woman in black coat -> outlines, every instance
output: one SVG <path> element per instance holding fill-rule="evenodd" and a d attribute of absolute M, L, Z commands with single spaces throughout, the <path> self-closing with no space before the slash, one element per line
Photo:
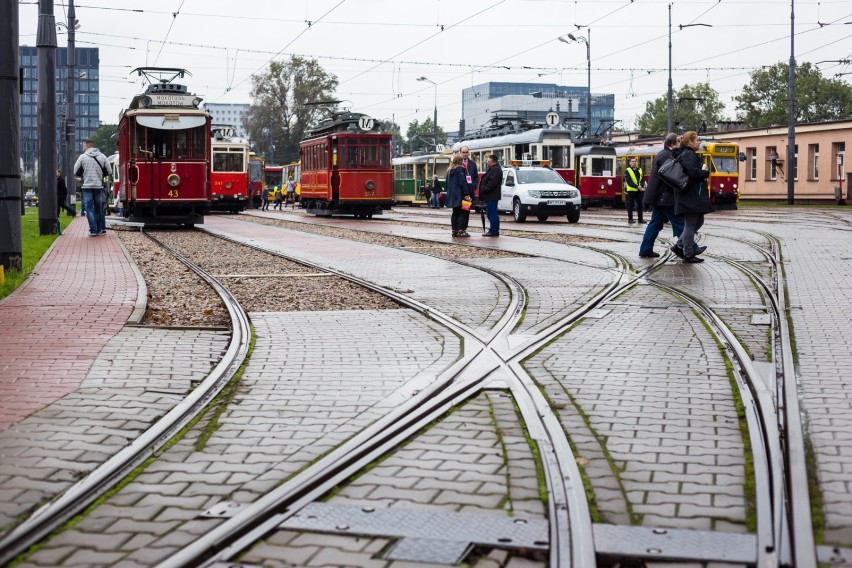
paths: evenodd
<path fill-rule="evenodd" d="M 680 143 L 681 148 L 674 154 L 681 164 L 689 179 L 687 186 L 682 190 L 677 191 L 675 195 L 675 215 L 682 216 L 684 220 L 684 228 L 676 245 L 671 249 L 674 253 L 684 259 L 684 263 L 699 263 L 704 261 L 695 255 L 694 248 L 694 238 L 696 233 L 702 226 L 704 222 L 704 214 L 711 212 L 711 205 L 708 185 L 705 180 L 710 176 L 706 166 L 697 155 L 696 151 L 700 145 L 700 140 L 696 131 L 688 131 L 682 135 Z"/>
<path fill-rule="evenodd" d="M 453 237 L 467 237 L 471 236 L 464 230 L 464 223 L 467 212 L 462 210 L 462 201 L 466 198 L 472 200 L 473 196 L 466 180 L 466 174 L 461 156 L 457 154 L 452 158 L 450 169 L 447 176 L 446 207 L 452 208 L 451 223 Z"/>

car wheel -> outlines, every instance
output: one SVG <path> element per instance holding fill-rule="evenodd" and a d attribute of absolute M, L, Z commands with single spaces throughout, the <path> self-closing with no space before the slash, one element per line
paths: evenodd
<path fill-rule="evenodd" d="M 526 221 L 526 213 L 522 209 L 520 201 L 516 199 L 513 204 L 513 215 L 515 222 L 522 223 Z"/>
<path fill-rule="evenodd" d="M 569 223 L 575 223 L 579 222 L 580 216 L 580 211 L 573 211 L 567 215 L 567 219 Z"/>
<path fill-rule="evenodd" d="M 538 215 L 537 218 L 540 222 L 545 222 L 548 220 L 548 216 L 546 215 Z"/>

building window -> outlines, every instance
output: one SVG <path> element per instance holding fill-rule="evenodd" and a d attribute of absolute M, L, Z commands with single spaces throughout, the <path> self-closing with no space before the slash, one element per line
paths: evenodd
<path fill-rule="evenodd" d="M 841 166 L 845 164 L 845 142 L 841 141 L 832 143 L 832 156 L 831 179 L 834 181 L 841 179 L 842 172 L 842 168 Z"/>
<path fill-rule="evenodd" d="M 765 148 L 766 173 L 765 180 L 770 181 L 775 181 L 777 178 L 777 162 L 779 157 L 775 146 L 770 146 Z"/>
<path fill-rule="evenodd" d="M 798 179 L 798 145 L 794 145 L 793 163 L 792 168 L 793 175 L 793 179 L 797 181 Z"/>
<path fill-rule="evenodd" d="M 747 148 L 746 151 L 748 163 L 748 170 L 747 179 L 754 181 L 757 179 L 757 148 Z"/>
<path fill-rule="evenodd" d="M 808 180 L 819 180 L 819 144 L 809 144 L 808 149 Z"/>

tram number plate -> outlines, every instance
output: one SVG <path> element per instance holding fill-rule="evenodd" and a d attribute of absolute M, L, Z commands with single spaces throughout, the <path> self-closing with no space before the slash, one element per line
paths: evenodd
<path fill-rule="evenodd" d="M 176 189 L 170 189 L 167 194 L 169 196 L 167 197 L 175 198 L 179 197 L 179 191 Z"/>
<path fill-rule="evenodd" d="M 549 200 L 547 201 L 547 205 L 552 206 L 562 206 L 567 205 L 567 200 L 555 199 L 557 200 Z"/>

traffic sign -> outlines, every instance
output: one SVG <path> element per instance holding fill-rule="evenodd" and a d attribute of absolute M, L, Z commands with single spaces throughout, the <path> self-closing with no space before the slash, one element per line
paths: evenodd
<path fill-rule="evenodd" d="M 370 117 L 366 116 L 361 116 L 358 123 L 360 129 L 366 131 L 371 131 L 374 126 L 374 119 Z"/>

